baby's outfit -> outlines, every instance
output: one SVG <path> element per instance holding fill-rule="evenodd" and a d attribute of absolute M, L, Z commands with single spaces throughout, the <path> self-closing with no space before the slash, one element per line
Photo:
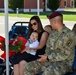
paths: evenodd
<path fill-rule="evenodd" d="M 29 46 L 30 48 L 34 48 L 38 47 L 39 43 L 38 40 L 34 41 L 33 41 L 29 39 L 25 45 L 25 46 Z M 26 50 L 26 52 L 32 55 L 36 55 L 36 50 Z"/>

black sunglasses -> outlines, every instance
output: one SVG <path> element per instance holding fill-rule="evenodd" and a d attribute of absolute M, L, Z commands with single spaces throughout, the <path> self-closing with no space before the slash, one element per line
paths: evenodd
<path fill-rule="evenodd" d="M 33 26 L 34 24 L 34 26 L 38 23 L 34 22 L 34 23 L 29 25 Z"/>

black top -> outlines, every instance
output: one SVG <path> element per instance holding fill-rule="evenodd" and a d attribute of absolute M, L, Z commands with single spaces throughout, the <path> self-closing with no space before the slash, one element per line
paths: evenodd
<path fill-rule="evenodd" d="M 38 49 L 36 53 L 36 55 L 41 55 L 45 54 L 45 52 L 46 44 L 42 49 Z M 38 39 L 39 43 L 42 36 L 43 33 L 47 31 L 44 31 L 43 29 L 43 31 L 39 33 Z"/>

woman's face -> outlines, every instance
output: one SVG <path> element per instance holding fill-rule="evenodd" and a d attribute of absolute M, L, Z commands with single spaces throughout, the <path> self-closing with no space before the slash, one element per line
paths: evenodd
<path fill-rule="evenodd" d="M 38 28 L 38 22 L 37 24 L 36 20 L 31 20 L 30 24 L 33 30 L 37 30 Z"/>

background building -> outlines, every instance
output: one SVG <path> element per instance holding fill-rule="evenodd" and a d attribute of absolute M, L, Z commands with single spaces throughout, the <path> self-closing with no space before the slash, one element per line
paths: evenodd
<path fill-rule="evenodd" d="M 21 10 L 23 10 L 23 12 L 36 12 L 37 10 L 37 0 L 24 0 L 23 6 Z M 75 0 L 61 0 L 61 3 L 59 9 L 63 10 L 65 8 L 74 8 L 75 6 Z M 4 0 L 0 0 L 0 10 L 3 11 L 4 9 Z M 40 0 L 40 11 L 42 12 L 44 7 L 44 3 L 43 0 Z M 46 11 L 50 11 L 49 10 L 47 7 L 47 1 L 49 0 L 45 0 L 45 7 Z"/>

